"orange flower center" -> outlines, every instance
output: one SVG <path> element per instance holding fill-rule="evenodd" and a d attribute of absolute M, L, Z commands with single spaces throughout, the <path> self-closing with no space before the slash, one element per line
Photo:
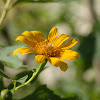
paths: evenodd
<path fill-rule="evenodd" d="M 57 57 L 55 56 L 59 53 L 59 49 L 58 49 L 51 44 L 46 40 L 46 41 L 41 42 L 36 45 L 35 48 L 37 52 L 37 54 L 41 55 L 45 55 L 49 57 Z"/>

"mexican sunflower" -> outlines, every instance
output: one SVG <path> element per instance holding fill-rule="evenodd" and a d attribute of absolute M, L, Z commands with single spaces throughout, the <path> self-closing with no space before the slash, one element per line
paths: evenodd
<path fill-rule="evenodd" d="M 64 41 L 70 38 L 71 37 L 65 34 L 60 34 L 57 38 L 58 27 L 53 27 L 49 33 L 48 38 L 49 39 L 45 39 L 43 34 L 41 32 L 37 31 L 26 31 L 21 34 L 24 36 L 19 36 L 15 39 L 18 40 L 28 45 L 31 48 L 25 47 L 19 48 L 14 51 L 14 55 L 17 55 L 18 50 L 21 54 L 23 54 L 34 53 L 38 54 L 35 57 L 36 62 L 41 63 L 45 60 L 47 59 L 51 64 L 57 67 L 60 67 L 61 71 L 63 72 L 67 70 L 68 66 L 66 62 L 64 60 L 74 60 L 78 59 L 81 56 L 78 53 L 72 50 L 68 50 L 72 47 L 78 42 L 76 39 L 72 39 L 67 42 L 66 44 L 62 44 Z M 61 59 L 65 59 L 63 60 Z"/>

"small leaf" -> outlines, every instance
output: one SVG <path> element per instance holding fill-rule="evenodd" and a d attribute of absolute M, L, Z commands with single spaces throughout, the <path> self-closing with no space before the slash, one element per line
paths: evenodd
<path fill-rule="evenodd" d="M 28 77 L 28 75 L 25 76 L 17 80 L 14 81 L 21 83 L 22 84 L 24 84 Z"/>
<path fill-rule="evenodd" d="M 7 87 L 10 89 L 14 88 L 13 87 L 14 80 L 16 82 L 17 82 L 16 85 L 20 85 L 20 83 L 18 82 L 16 81 L 27 75 L 28 77 L 26 80 L 26 81 L 30 79 L 33 73 L 32 71 L 24 71 L 19 73 L 13 78 L 13 79 L 12 83 Z M 30 81 L 30 83 L 31 83 L 31 82 Z"/>
<path fill-rule="evenodd" d="M 21 79 L 19 78 L 26 76 L 24 75 L 28 75 L 28 78 L 27 79 L 31 78 L 32 74 L 33 74 L 32 71 L 26 71 L 22 72 L 16 75 L 13 79 L 16 80 Z"/>
<path fill-rule="evenodd" d="M 33 69 L 32 71 L 33 73 L 36 72 L 36 69 Z"/>

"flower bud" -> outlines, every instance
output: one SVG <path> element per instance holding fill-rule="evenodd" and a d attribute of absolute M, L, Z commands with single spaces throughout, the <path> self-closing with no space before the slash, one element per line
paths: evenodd
<path fill-rule="evenodd" d="M 7 89 L 5 89 L 1 91 L 1 99 L 4 100 L 12 100 L 12 93 Z"/>

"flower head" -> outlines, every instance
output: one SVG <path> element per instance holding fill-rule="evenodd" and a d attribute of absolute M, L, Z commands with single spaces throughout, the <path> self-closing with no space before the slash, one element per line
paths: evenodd
<path fill-rule="evenodd" d="M 71 37 L 65 34 L 62 34 L 57 37 L 58 27 L 53 27 L 49 33 L 48 39 L 45 39 L 42 33 L 38 31 L 26 31 L 23 33 L 21 34 L 24 36 L 19 36 L 15 39 L 18 40 L 28 45 L 31 48 L 25 47 L 19 48 L 14 51 L 14 55 L 17 55 L 18 50 L 21 54 L 23 54 L 34 53 L 39 54 L 35 56 L 35 58 L 36 62 L 40 63 L 44 61 L 46 59 L 53 65 L 57 67 L 61 67 L 59 68 L 63 71 L 62 72 L 66 71 L 68 66 L 66 62 L 63 60 L 61 59 L 70 60 L 75 60 L 79 58 L 81 56 L 78 53 L 72 50 L 68 50 L 72 47 L 78 42 L 76 39 L 72 39 L 70 40 L 65 44 L 61 45 L 63 42 L 69 38 Z"/>

